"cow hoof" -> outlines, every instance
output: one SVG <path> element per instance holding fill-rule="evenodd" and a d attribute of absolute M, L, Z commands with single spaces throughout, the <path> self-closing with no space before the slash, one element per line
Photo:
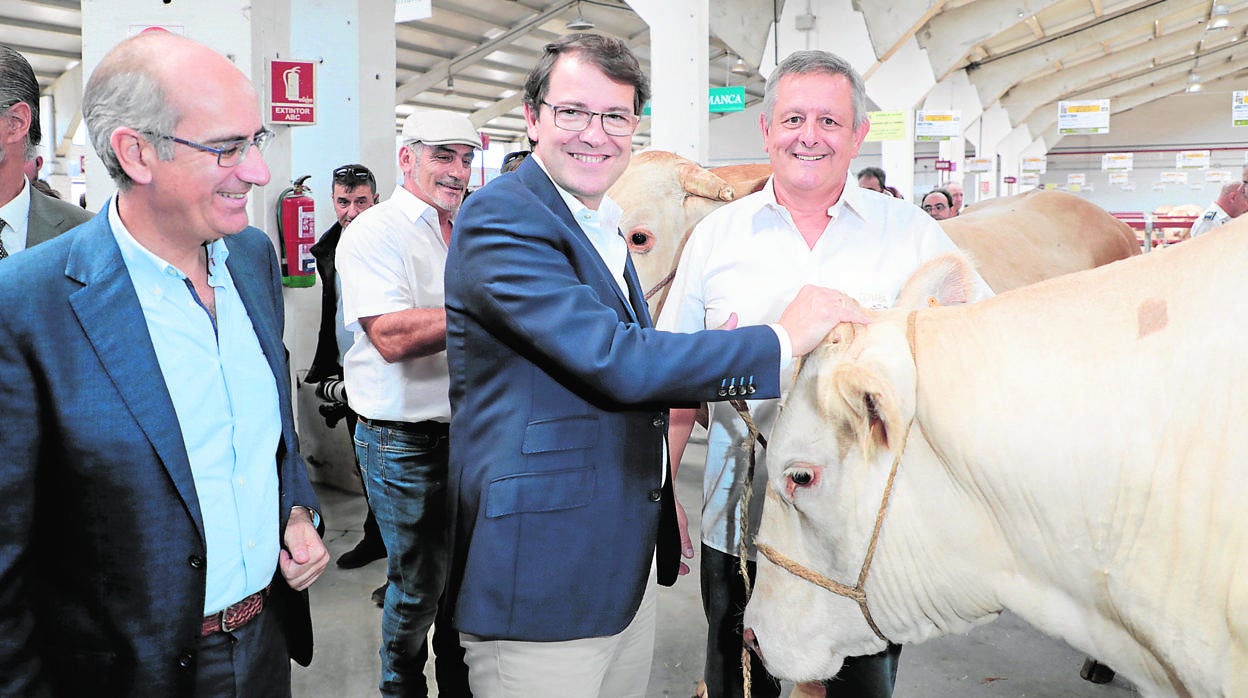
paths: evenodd
<path fill-rule="evenodd" d="M 1080 671 L 1080 676 L 1087 681 L 1097 684 L 1105 684 L 1111 682 L 1115 676 L 1115 672 L 1112 668 L 1100 663 L 1093 658 L 1087 657 Z"/>

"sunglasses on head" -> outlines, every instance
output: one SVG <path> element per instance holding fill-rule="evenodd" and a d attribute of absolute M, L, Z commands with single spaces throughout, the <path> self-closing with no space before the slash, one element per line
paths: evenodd
<path fill-rule="evenodd" d="M 374 181 L 374 177 L 370 170 L 362 166 L 354 165 L 347 165 L 335 169 L 332 174 L 334 180 L 341 183 L 358 182 L 370 182 Z"/>

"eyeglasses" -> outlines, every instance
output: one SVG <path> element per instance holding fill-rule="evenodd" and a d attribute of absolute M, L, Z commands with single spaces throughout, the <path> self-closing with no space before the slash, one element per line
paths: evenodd
<path fill-rule="evenodd" d="M 365 167 L 356 165 L 347 165 L 336 168 L 333 172 L 332 175 L 334 181 L 342 184 L 366 182 L 371 182 L 375 181 L 373 173 Z"/>
<path fill-rule="evenodd" d="M 948 205 L 944 203 L 938 203 L 931 205 L 923 205 L 922 208 L 925 212 L 940 211 L 944 211 L 949 209 Z"/>
<path fill-rule="evenodd" d="M 594 116 L 600 116 L 603 131 L 610 136 L 631 136 L 635 131 L 641 118 L 633 114 L 619 113 L 604 113 L 591 111 L 568 106 L 559 106 L 543 101 L 542 103 L 551 109 L 556 127 L 568 131 L 579 132 L 585 130 L 591 122 Z"/>
<path fill-rule="evenodd" d="M 206 145 L 165 134 L 154 133 L 148 134 L 205 152 L 216 154 L 218 165 L 224 167 L 235 167 L 244 161 L 251 147 L 255 147 L 257 151 L 263 153 L 276 134 L 272 130 L 263 129 L 249 139 L 240 139 L 228 141 L 217 147 Z"/>

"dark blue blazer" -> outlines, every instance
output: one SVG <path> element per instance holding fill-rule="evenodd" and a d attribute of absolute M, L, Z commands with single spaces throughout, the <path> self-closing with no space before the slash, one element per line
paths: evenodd
<path fill-rule="evenodd" d="M 0 696 L 91 695 L 179 696 L 191 694 L 205 597 L 205 542 L 201 512 L 184 443 L 135 291 L 109 226 L 106 207 L 88 223 L 0 263 L 0 551 Z M 282 440 L 273 458 L 281 483 L 279 516 L 283 526 L 293 505 L 317 507 L 298 449 L 291 412 L 288 366 L 282 343 L 283 309 L 277 260 L 267 236 L 250 227 L 229 239 L 228 265 L 274 375 L 282 411 Z M 283 621 L 292 657 L 306 664 L 311 658 L 311 629 L 306 594 L 293 592 L 277 574 L 270 599 Z"/>
<path fill-rule="evenodd" d="M 544 172 L 531 157 L 515 172 L 498 178 L 467 199 L 456 220 L 446 270 L 447 339 L 452 409 L 449 490 L 453 553 L 447 598 L 454 604 L 454 626 L 482 637 L 556 641 L 614 634 L 624 628 L 638 609 L 657 544 L 660 582 L 674 582 L 680 553 L 669 479 L 663 486 L 668 406 L 718 399 L 722 381 L 752 377 L 759 399 L 779 395 L 779 341 L 766 326 L 683 335 L 654 330 L 630 259 L 626 269 L 629 298 L 625 296 Z"/>

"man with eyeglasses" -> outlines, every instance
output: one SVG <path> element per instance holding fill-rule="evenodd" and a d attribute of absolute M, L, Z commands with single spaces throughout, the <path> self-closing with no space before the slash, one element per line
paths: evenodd
<path fill-rule="evenodd" d="M 443 272 L 456 214 L 464 198 L 480 138 L 467 116 L 444 111 L 417 111 L 405 118 L 397 161 L 404 177 L 389 199 L 361 213 L 339 244 L 336 261 L 341 280 L 344 324 L 355 340 L 343 359 L 348 403 L 358 417 L 355 433 L 356 453 L 388 558 L 387 586 L 383 605 L 380 691 L 384 696 L 426 696 L 424 669 L 428 654 L 426 637 L 432 624 L 439 696 L 470 696 L 458 638 L 447 622 L 435 622 L 447 570 L 449 529 L 445 502 L 450 411 L 446 354 L 446 326 L 443 302 Z"/>
<path fill-rule="evenodd" d="M 36 177 L 27 177 L 27 162 L 37 159 L 36 149 L 41 140 L 39 85 L 31 67 L 22 54 L 8 46 L 0 45 L 0 135 L 6 136 L 0 140 L 0 260 L 27 248 L 56 236 L 89 219 L 92 215 L 83 209 L 45 194 L 32 185 Z"/>
<path fill-rule="evenodd" d="M 90 222 L 0 264 L 0 403 L 5 406 L 0 441 L 0 505 L 6 538 L 0 552 L 0 695 L 237 695 L 290 696 L 290 658 L 307 665 L 313 652 L 307 590 L 329 561 L 318 532 L 317 501 L 297 449 L 282 331 L 283 313 L 279 267 L 271 239 L 248 223 L 247 196 L 270 179 L 261 151 L 268 139 L 251 82 L 225 56 L 170 32 L 147 32 L 121 43 L 104 56 L 86 86 L 81 108 L 91 139 L 119 191 Z M 196 75 L 195 90 L 184 89 L 187 74 Z"/>
<path fill-rule="evenodd" d="M 322 286 L 322 305 L 317 344 L 312 364 L 304 378 L 307 383 L 322 384 L 328 381 L 341 381 L 343 377 L 342 359 L 355 340 L 353 334 L 344 329 L 342 318 L 341 285 L 336 270 L 336 250 L 342 235 L 356 217 L 379 201 L 375 177 L 367 167 L 359 164 L 347 164 L 332 170 L 331 189 L 332 203 L 337 220 L 310 248 Z M 370 506 L 363 527 L 363 538 L 350 550 L 342 554 L 337 561 L 338 568 L 355 569 L 386 556 L 385 546 L 381 538 L 373 511 Z M 320 407 L 331 427 L 340 419 L 344 422 L 354 451 L 355 414 L 341 399 L 333 399 Z M 373 598 L 381 607 L 385 589 L 385 584 L 373 592 Z M 326 394 L 325 398 L 341 398 L 341 395 Z M 325 390 L 323 386 L 317 390 L 319 395 Z"/>
<path fill-rule="evenodd" d="M 1248 194 L 1245 190 L 1248 186 L 1248 167 L 1244 168 L 1241 182 L 1233 182 L 1223 186 L 1217 198 L 1201 215 L 1192 225 L 1189 232 L 1189 237 L 1193 238 L 1206 233 L 1224 224 L 1248 211 Z"/>
<path fill-rule="evenodd" d="M 842 319 L 866 319 L 845 309 L 846 297 L 823 289 L 805 288 L 774 325 L 686 335 L 655 331 L 618 225 L 623 211 L 604 194 L 626 168 L 649 84 L 635 56 L 621 40 L 595 34 L 570 34 L 550 44 L 524 84 L 524 112 L 533 152 L 514 173 L 495 179 L 471 196 L 461 212 L 446 266 L 447 345 L 453 409 L 449 492 L 453 529 L 453 555 L 447 593 L 466 652 L 472 688 L 476 696 L 644 696 L 650 672 L 656 623 L 656 584 L 672 585 L 678 575 L 682 545 L 664 445 L 669 405 L 752 395 L 776 397 L 782 368 L 792 356 L 807 353 Z"/>
<path fill-rule="evenodd" d="M 954 213 L 953 208 L 954 204 L 952 195 L 946 190 L 942 188 L 937 188 L 923 196 L 921 208 L 934 219 L 938 221 L 947 219 L 953 217 Z"/>

